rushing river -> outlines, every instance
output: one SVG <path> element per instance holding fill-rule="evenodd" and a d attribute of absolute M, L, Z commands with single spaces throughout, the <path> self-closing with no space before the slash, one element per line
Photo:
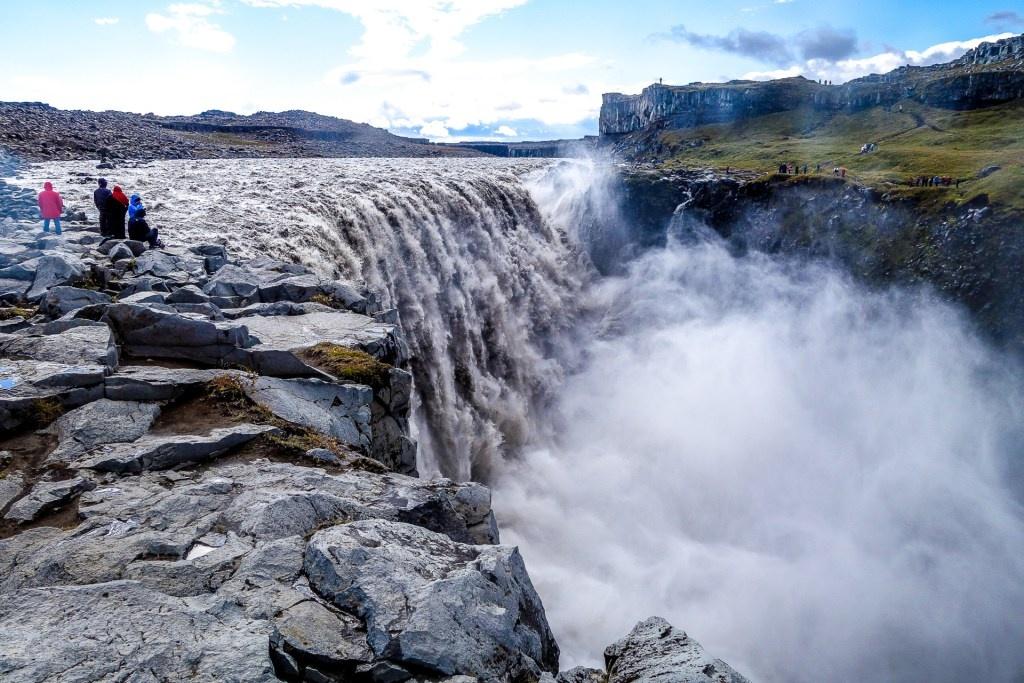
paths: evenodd
<path fill-rule="evenodd" d="M 1024 386 L 1017 364 L 985 346 L 959 311 L 920 291 L 867 291 L 826 265 L 754 254 L 737 260 L 706 231 L 682 221 L 668 246 L 630 259 L 619 276 L 598 277 L 586 255 L 609 231 L 624 235 L 602 167 L 582 162 L 359 160 L 166 161 L 110 172 L 110 179 L 142 195 L 167 242 L 226 240 L 235 251 L 298 259 L 330 275 L 365 280 L 398 308 L 414 359 L 421 471 L 491 482 L 505 541 L 520 544 L 563 651 L 563 666 L 600 661 L 601 650 L 643 617 L 658 613 L 686 630 L 739 670 L 763 681 L 1012 681 L 1024 668 L 1024 520 L 1009 471 L 1021 456 Z M 73 203 L 86 208 L 92 188 L 84 163 L 34 166 L 20 182 L 54 181 Z"/>

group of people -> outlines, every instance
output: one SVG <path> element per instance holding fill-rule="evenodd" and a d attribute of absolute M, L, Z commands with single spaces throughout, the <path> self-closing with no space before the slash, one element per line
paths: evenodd
<path fill-rule="evenodd" d="M 151 249 L 164 246 L 158 236 L 158 229 L 150 227 L 146 219 L 146 210 L 139 195 L 135 193 L 129 198 L 118 184 L 109 190 L 106 178 L 98 178 L 98 186 L 93 195 L 95 205 L 99 212 L 100 232 L 103 237 L 122 239 L 126 238 L 126 229 L 125 220 L 127 215 L 127 238 L 134 240 L 148 242 Z"/>
<path fill-rule="evenodd" d="M 960 179 L 949 176 L 936 176 L 920 176 L 912 178 L 910 182 L 911 186 L 920 187 L 935 187 L 942 186 L 947 187 L 953 185 L 958 188 L 960 183 Z"/>
<path fill-rule="evenodd" d="M 778 170 L 779 174 L 796 174 L 800 173 L 807 174 L 809 169 L 808 165 L 804 164 L 802 167 L 798 164 L 792 162 L 790 163 L 783 163 L 779 165 Z M 818 169 L 820 172 L 820 164 Z"/>
<path fill-rule="evenodd" d="M 147 242 L 151 248 L 163 247 L 156 228 L 151 228 L 146 220 L 146 210 L 139 195 L 134 194 L 129 198 L 120 186 L 116 185 L 110 191 L 106 178 L 99 178 L 97 189 L 93 193 L 94 202 L 99 212 L 100 233 L 104 238 L 129 239 Z M 62 235 L 61 217 L 65 211 L 62 196 L 54 189 L 53 182 L 44 182 L 44 188 L 38 195 L 37 200 L 43 224 L 43 231 L 49 234 L 51 221 L 54 225 L 56 235 Z M 126 216 L 128 217 L 126 234 Z"/>

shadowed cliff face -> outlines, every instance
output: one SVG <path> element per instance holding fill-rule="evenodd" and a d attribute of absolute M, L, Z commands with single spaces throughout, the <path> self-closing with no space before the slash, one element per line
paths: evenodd
<path fill-rule="evenodd" d="M 923 206 L 909 199 L 897 198 L 832 177 L 815 176 L 743 183 L 709 174 L 637 171 L 624 173 L 625 212 L 639 216 L 636 239 L 643 246 L 661 246 L 670 236 L 685 237 L 698 225 L 710 227 L 727 240 L 730 249 L 739 256 L 750 251 L 799 255 L 833 261 L 869 285 L 922 285 L 934 287 L 943 297 L 968 307 L 979 326 L 1000 343 L 1024 352 L 1024 293 L 1018 285 L 1024 275 L 1024 239 L 1020 234 L 1020 215 L 997 206 L 990 206 L 983 195 L 961 206 Z"/>

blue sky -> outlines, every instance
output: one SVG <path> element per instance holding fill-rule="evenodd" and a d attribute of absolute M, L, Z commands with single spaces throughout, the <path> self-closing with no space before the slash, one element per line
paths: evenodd
<path fill-rule="evenodd" d="M 62 108 L 113 109 L 170 114 L 217 108 L 246 113 L 258 110 L 306 109 L 366 122 L 401 133 L 448 140 L 464 138 L 537 139 L 595 134 L 601 92 L 635 92 L 661 77 L 667 83 L 796 75 L 840 81 L 910 63 L 924 64 L 953 58 L 981 38 L 1024 31 L 1024 11 L 1017 0 L 846 1 L 806 0 L 592 0 L 586 3 L 566 0 L 192 0 L 188 2 L 93 0 L 37 0 L 3 3 L 0 27 L 0 100 L 41 100 Z"/>

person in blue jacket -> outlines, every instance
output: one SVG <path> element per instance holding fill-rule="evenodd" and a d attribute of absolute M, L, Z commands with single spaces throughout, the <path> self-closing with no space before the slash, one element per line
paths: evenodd
<path fill-rule="evenodd" d="M 142 203 L 141 198 L 138 194 L 133 194 L 130 198 L 128 209 L 129 219 L 134 218 L 137 212 L 144 207 Z"/>

